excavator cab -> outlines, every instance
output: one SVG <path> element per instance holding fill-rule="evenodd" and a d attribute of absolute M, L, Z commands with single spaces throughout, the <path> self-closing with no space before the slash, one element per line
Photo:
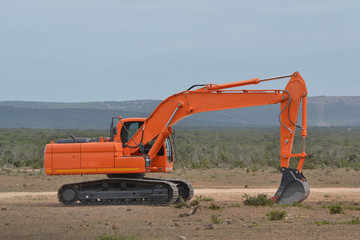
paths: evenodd
<path fill-rule="evenodd" d="M 156 138 L 150 141 L 144 145 L 142 145 L 142 140 L 139 142 L 134 139 L 134 137 L 139 131 L 142 135 L 143 127 L 146 119 L 140 118 L 132 118 L 122 119 L 120 116 L 118 119 L 117 128 L 112 125 L 111 129 L 116 129 L 116 135 L 113 135 L 115 141 L 122 141 L 124 149 L 129 148 L 134 148 L 128 144 L 136 144 L 139 151 L 135 154 L 144 155 L 148 155 L 149 152 L 156 140 Z M 156 156 L 152 158 L 151 163 L 150 172 L 168 172 L 173 170 L 174 155 L 174 151 L 173 138 L 170 134 L 165 140 L 160 148 L 156 154 Z M 112 131 L 115 132 L 115 130 Z"/>

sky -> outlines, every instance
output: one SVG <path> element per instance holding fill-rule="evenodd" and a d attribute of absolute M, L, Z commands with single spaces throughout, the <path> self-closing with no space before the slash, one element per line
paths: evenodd
<path fill-rule="evenodd" d="M 195 84 L 214 83 L 218 84 L 249 79 L 257 77 L 262 79 L 290 74 L 298 70 L 306 82 L 309 96 L 360 96 L 360 77 L 357 72 L 360 66 L 360 0 L 279 1 L 253 0 L 120 0 L 0 0 L 0 101 L 37 101 L 62 102 L 119 101 L 150 99 L 162 100 Z M 255 89 L 284 89 L 287 80 L 258 84 Z"/>

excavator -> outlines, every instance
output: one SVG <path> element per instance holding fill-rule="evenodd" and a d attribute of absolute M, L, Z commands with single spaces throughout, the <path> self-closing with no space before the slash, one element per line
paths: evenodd
<path fill-rule="evenodd" d="M 44 147 L 44 170 L 47 175 L 67 175 L 106 174 L 107 178 L 96 180 L 65 184 L 58 191 L 58 200 L 65 205 L 139 204 L 152 205 L 165 205 L 174 203 L 182 199 L 188 201 L 194 196 L 194 189 L 190 182 L 183 180 L 145 177 L 145 174 L 153 172 L 173 172 L 174 154 L 173 141 L 173 126 L 181 120 L 193 114 L 212 111 L 275 104 L 280 104 L 279 118 L 280 128 L 280 164 L 282 176 L 279 188 L 271 199 L 274 203 L 285 204 L 291 204 L 305 200 L 310 192 L 308 183 L 302 172 L 303 165 L 307 155 L 305 151 L 305 139 L 307 135 L 306 115 L 307 97 L 307 90 L 305 82 L 298 71 L 290 75 L 266 79 L 253 78 L 253 79 L 222 84 L 198 84 L 171 96 L 160 103 L 148 118 L 132 118 L 112 117 L 110 129 L 110 137 L 90 138 L 79 138 L 72 135 L 66 139 L 59 139 L 56 143 L 52 141 Z M 254 85 L 278 79 L 289 78 L 285 89 L 265 90 L 246 90 L 237 88 L 249 85 Z M 292 153 L 296 128 L 301 128 L 302 144 L 302 153 Z M 298 162 L 296 168 L 290 168 L 290 158 L 296 158 Z M 301 125 L 297 125 L 298 117 L 300 110 L 302 118 Z"/>

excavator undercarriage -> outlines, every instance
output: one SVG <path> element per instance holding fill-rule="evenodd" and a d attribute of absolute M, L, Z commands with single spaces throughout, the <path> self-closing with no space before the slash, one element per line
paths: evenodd
<path fill-rule="evenodd" d="M 110 178 L 108 179 L 103 179 L 76 183 L 66 184 L 61 187 L 58 192 L 58 199 L 65 205 L 74 205 L 78 204 L 89 205 L 126 205 L 133 204 L 156 205 L 161 205 L 175 203 L 181 197 L 186 201 L 191 199 L 195 191 L 189 182 L 181 180 L 160 179 L 148 178 L 139 179 L 131 178 Z"/>

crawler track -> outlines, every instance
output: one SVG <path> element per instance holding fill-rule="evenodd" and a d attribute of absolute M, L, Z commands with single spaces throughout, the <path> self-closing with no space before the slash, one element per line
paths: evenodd
<path fill-rule="evenodd" d="M 183 180 L 171 179 L 145 178 L 138 179 L 134 178 L 109 178 L 99 180 L 82 182 L 63 185 L 58 192 L 58 199 L 65 205 L 165 205 L 175 203 L 181 198 L 187 202 L 194 196 L 194 189 L 191 183 Z M 280 186 L 272 200 L 277 203 L 284 204 L 291 204 L 294 202 L 301 202 L 307 198 L 310 192 L 306 179 L 303 174 L 296 169 L 286 168 L 282 169 L 283 174 Z"/>
<path fill-rule="evenodd" d="M 179 191 L 175 183 L 166 180 L 158 179 L 142 179 L 120 178 L 112 178 L 110 179 L 105 179 L 68 184 L 63 185 L 58 192 L 58 199 L 65 205 L 136 205 L 165 205 L 177 202 Z"/>

